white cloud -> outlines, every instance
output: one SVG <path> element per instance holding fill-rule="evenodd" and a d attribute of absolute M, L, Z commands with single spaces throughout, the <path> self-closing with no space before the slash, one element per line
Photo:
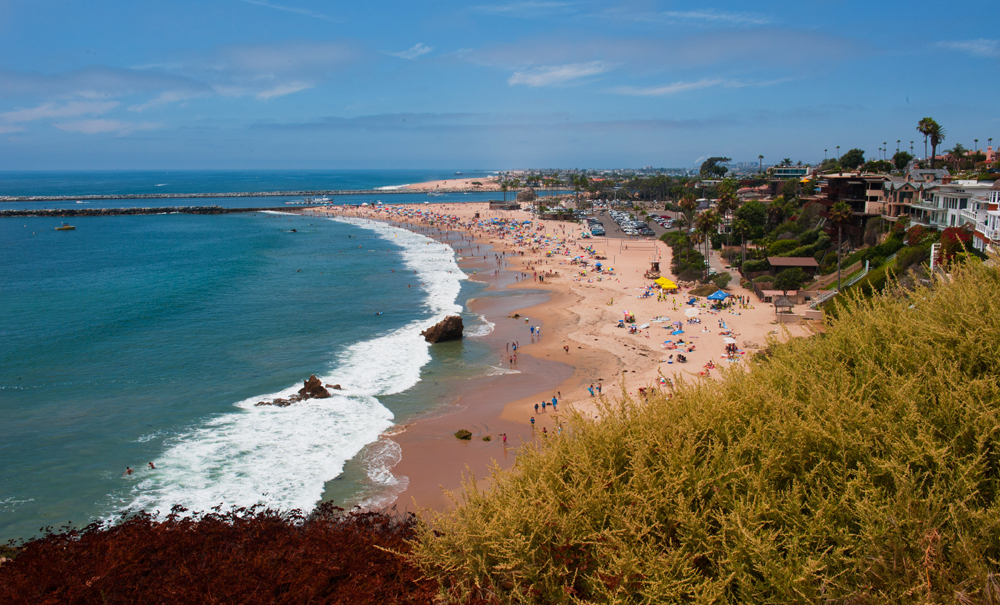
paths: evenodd
<path fill-rule="evenodd" d="M 306 9 L 284 5 L 270 3 L 263 0 L 240 0 L 243 2 L 254 5 L 273 9 L 288 12 L 322 20 L 337 23 L 341 21 L 329 16 Z"/>
<path fill-rule="evenodd" d="M 666 85 L 646 87 L 623 86 L 610 89 L 612 93 L 631 96 L 667 96 L 683 92 L 721 86 L 728 88 L 763 87 L 790 81 L 791 77 L 773 80 L 756 82 L 752 81 L 730 80 L 719 78 L 705 78 L 700 80 L 691 82 L 676 82 Z"/>
<path fill-rule="evenodd" d="M 263 90 L 255 94 L 255 97 L 260 100 L 268 100 L 272 98 L 281 97 L 314 87 L 313 83 L 301 82 L 291 82 L 286 84 L 281 84 L 268 89 Z"/>
<path fill-rule="evenodd" d="M 4 134 L 22 132 L 25 130 L 23 127 L 11 125 L 0 124 L 0 134 Z"/>
<path fill-rule="evenodd" d="M 977 39 L 973 40 L 961 41 L 939 42 L 938 47 L 965 52 L 975 56 L 994 58 L 1000 57 L 1000 40 L 988 39 Z"/>
<path fill-rule="evenodd" d="M 471 7 L 471 11 L 485 14 L 498 15 L 510 17 L 525 18 L 529 18 L 541 16 L 570 9 L 574 4 L 566 2 L 526 1 L 497 5 L 483 5 Z"/>
<path fill-rule="evenodd" d="M 624 95 L 635 96 L 666 96 L 682 92 L 707 88 L 719 85 L 723 83 L 723 79 L 704 79 L 694 82 L 677 82 L 662 86 L 646 87 L 640 87 L 624 86 L 611 89 L 611 92 Z"/>
<path fill-rule="evenodd" d="M 704 11 L 668 11 L 659 13 L 658 17 L 664 21 L 696 21 L 732 25 L 765 25 L 771 23 L 771 19 L 764 16 L 745 13 L 722 12 L 710 10 Z"/>
<path fill-rule="evenodd" d="M 773 20 L 769 17 L 757 14 L 741 12 L 729 12 L 712 10 L 645 12 L 639 12 L 617 9 L 609 9 L 594 16 L 646 23 L 693 24 L 733 26 L 757 26 L 770 24 Z"/>
<path fill-rule="evenodd" d="M 434 48 L 427 46 L 422 43 L 418 43 L 406 51 L 394 53 L 390 53 L 391 55 L 405 59 L 412 60 L 422 55 L 432 52 Z"/>
<path fill-rule="evenodd" d="M 519 84 L 534 87 L 540 87 L 566 84 L 574 80 L 607 72 L 612 68 L 610 64 L 600 61 L 585 62 L 551 66 L 542 66 L 514 73 L 508 80 L 508 84 L 513 85 Z"/>
<path fill-rule="evenodd" d="M 149 122 L 139 123 L 132 123 L 106 119 L 95 119 L 91 120 L 84 120 L 72 122 L 53 124 L 58 128 L 65 131 L 87 134 L 116 133 L 120 135 L 125 135 L 137 130 L 147 130 L 157 128 L 160 126 Z"/>
<path fill-rule="evenodd" d="M 61 118 L 76 117 L 84 115 L 105 113 L 118 106 L 119 102 L 107 101 L 103 102 L 81 101 L 76 101 L 59 105 L 52 103 L 47 103 L 33 108 L 21 109 L 0 113 L 0 118 L 10 123 L 25 122 L 49 118 Z"/>
<path fill-rule="evenodd" d="M 203 97 L 208 93 L 193 93 L 178 91 L 165 91 L 145 103 L 128 106 L 128 111 L 137 112 L 142 112 L 146 110 L 164 105 L 181 102 L 192 99 Z"/>

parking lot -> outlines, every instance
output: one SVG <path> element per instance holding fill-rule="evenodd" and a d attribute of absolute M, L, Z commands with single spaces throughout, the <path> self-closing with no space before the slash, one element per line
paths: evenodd
<path fill-rule="evenodd" d="M 637 235 L 629 235 L 622 226 L 621 224 L 617 223 L 608 210 L 596 210 L 591 218 L 595 218 L 599 220 L 605 231 L 604 237 L 613 238 L 636 239 L 640 239 L 644 237 L 653 237 L 658 238 L 668 230 L 651 219 L 644 224 L 653 231 L 652 235 L 641 236 Z M 676 213 L 665 211 L 656 211 L 651 214 L 670 216 L 674 218 Z M 671 230 L 677 230 L 676 222 L 674 226 Z"/>

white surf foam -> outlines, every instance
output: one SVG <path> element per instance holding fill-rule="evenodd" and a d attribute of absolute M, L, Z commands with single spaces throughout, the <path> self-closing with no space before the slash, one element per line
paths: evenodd
<path fill-rule="evenodd" d="M 477 315 L 481 322 L 480 324 L 472 326 L 465 331 L 465 335 L 468 337 L 482 337 L 491 333 L 495 329 L 495 324 L 491 322 L 481 315 Z"/>
<path fill-rule="evenodd" d="M 430 359 L 429 346 L 419 332 L 462 308 L 455 303 L 465 274 L 458 268 L 452 249 L 418 234 L 381 223 L 337 218 L 370 230 L 402 247 L 401 256 L 406 267 L 417 272 L 426 294 L 424 304 L 429 316 L 375 338 L 350 345 L 336 355 L 322 382 L 342 385 L 329 399 L 312 399 L 283 408 L 255 405 L 258 401 L 291 396 L 301 385 L 295 384 L 277 393 L 258 396 L 236 403 L 238 410 L 221 414 L 166 440 L 166 450 L 156 459 L 157 469 L 136 469 L 136 485 L 121 503 L 129 508 L 166 513 L 175 503 L 199 512 L 217 506 L 249 506 L 259 502 L 277 508 L 311 510 L 323 494 L 324 483 L 342 473 L 344 463 L 393 426 L 393 413 L 379 402 L 378 397 L 401 392 L 418 383 L 421 369 Z M 405 478 L 392 477 L 390 470 L 394 463 L 391 445 L 372 450 L 379 453 L 368 468 L 372 482 L 385 487 L 384 497 L 405 489 Z"/>

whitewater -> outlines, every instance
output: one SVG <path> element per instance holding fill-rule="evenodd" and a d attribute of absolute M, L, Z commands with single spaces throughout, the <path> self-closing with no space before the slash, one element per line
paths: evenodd
<path fill-rule="evenodd" d="M 325 383 L 341 385 L 328 399 L 310 399 L 284 408 L 254 405 L 260 401 L 289 396 L 302 387 L 298 383 L 274 393 L 265 393 L 233 403 L 234 410 L 215 415 L 166 439 L 155 472 L 144 472 L 120 503 L 126 509 L 165 513 L 177 504 L 194 511 L 262 504 L 275 508 L 310 510 L 320 501 L 325 483 L 339 476 L 346 462 L 359 454 L 367 445 L 379 442 L 380 447 L 370 448 L 370 479 L 387 487 L 399 482 L 388 470 L 399 457 L 398 445 L 382 435 L 394 426 L 394 415 L 378 398 L 403 392 L 420 382 L 421 369 L 431 360 L 429 346 L 419 332 L 462 309 L 457 301 L 465 275 L 459 267 L 452 247 L 410 231 L 382 223 L 345 218 L 334 219 L 372 232 L 380 241 L 398 246 L 404 269 L 411 271 L 425 294 L 422 304 L 428 316 L 332 353 L 330 363 L 319 378 Z M 331 308 L 330 313 L 350 313 L 349 309 Z"/>

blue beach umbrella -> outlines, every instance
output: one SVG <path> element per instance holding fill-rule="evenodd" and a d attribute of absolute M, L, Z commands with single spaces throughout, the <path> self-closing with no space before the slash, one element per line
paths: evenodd
<path fill-rule="evenodd" d="M 719 290 L 712 294 L 707 297 L 708 300 L 719 301 L 725 300 L 729 296 L 725 291 Z"/>

